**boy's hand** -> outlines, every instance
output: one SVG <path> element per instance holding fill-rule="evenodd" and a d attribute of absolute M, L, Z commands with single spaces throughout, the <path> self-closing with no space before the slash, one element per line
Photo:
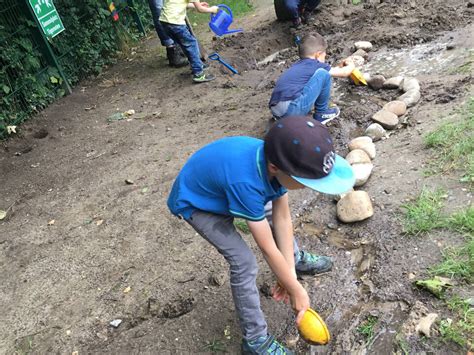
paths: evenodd
<path fill-rule="evenodd" d="M 349 57 L 347 58 L 343 61 L 343 65 L 346 66 L 355 66 L 355 64 L 352 58 Z"/>
<path fill-rule="evenodd" d="M 200 2 L 201 5 L 205 7 L 209 7 L 209 4 L 206 2 Z"/>
<path fill-rule="evenodd" d="M 309 297 L 306 291 L 300 283 L 298 288 L 292 293 L 294 294 L 290 294 L 290 299 L 292 307 L 297 316 L 296 318 L 296 322 L 297 326 L 298 326 L 303 316 L 306 311 L 310 306 L 310 302 Z"/>
<path fill-rule="evenodd" d="M 278 282 L 277 282 L 275 286 L 272 289 L 272 298 L 279 302 L 280 301 L 282 301 L 288 305 L 290 297 L 286 289 Z"/>
<path fill-rule="evenodd" d="M 213 6 L 208 8 L 210 9 L 208 10 L 212 10 L 210 11 L 215 14 L 216 13 L 219 11 L 219 7 L 215 6 Z"/>

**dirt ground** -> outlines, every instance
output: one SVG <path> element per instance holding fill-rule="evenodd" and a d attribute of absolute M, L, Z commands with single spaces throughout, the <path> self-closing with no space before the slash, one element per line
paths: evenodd
<path fill-rule="evenodd" d="M 271 0 L 259 1 L 254 12 L 237 22 L 246 32 L 227 38 L 213 41 L 207 30 L 201 36 L 208 50 L 215 49 L 242 73 L 233 77 L 222 67 L 211 63 L 218 80 L 205 85 L 192 85 L 188 68 L 169 69 L 154 33 L 129 56 L 97 78 L 85 82 L 22 127 L 20 135 L 2 143 L 0 154 L 0 208 L 10 212 L 0 224 L 0 305 L 2 312 L 0 327 L 0 354 L 33 353 L 195 354 L 216 351 L 239 352 L 240 335 L 227 278 L 227 265 L 221 256 L 186 224 L 169 214 L 165 203 L 171 183 L 186 160 L 198 147 L 224 136 L 238 135 L 263 136 L 269 117 L 267 105 L 275 78 L 297 58 L 289 25 L 275 21 Z M 333 198 L 309 191 L 290 193 L 297 235 L 303 248 L 334 257 L 335 267 L 329 274 L 303 278 L 315 308 L 327 322 L 333 339 L 326 347 L 310 347 L 299 339 L 293 347 L 300 353 L 323 353 L 388 354 L 400 350 L 397 335 L 404 335 L 412 353 L 466 353 L 459 348 L 433 338 L 427 340 L 401 331 L 418 300 L 431 310 L 439 306 L 431 296 L 413 288 L 409 274 L 423 275 L 428 267 L 441 259 L 441 249 L 457 240 L 437 232 L 426 238 L 408 238 L 402 235 L 400 205 L 417 195 L 423 186 L 441 185 L 448 189 L 447 208 L 453 210 L 471 203 L 472 195 L 452 175 L 424 177 L 423 169 L 431 154 L 422 145 L 422 135 L 434 128 L 472 93 L 473 74 L 451 70 L 471 60 L 462 53 L 473 48 L 473 12 L 465 0 L 415 0 L 339 6 L 323 3 L 313 22 L 301 31 L 318 31 L 328 39 L 330 62 L 351 54 L 354 41 L 369 40 L 376 46 L 370 56 L 382 66 L 390 62 L 389 54 L 424 46 L 428 49 L 412 60 L 422 87 L 422 100 L 405 115 L 404 124 L 387 139 L 376 143 L 377 153 L 373 175 L 364 187 L 374 201 L 375 215 L 367 221 L 349 225 L 337 222 Z M 334 101 L 341 107 L 341 117 L 329 126 L 341 154 L 345 155 L 347 141 L 361 134 L 370 121 L 370 116 L 398 94 L 392 91 L 375 91 L 340 80 L 335 85 Z M 287 305 L 276 303 L 262 292 L 262 305 L 272 333 L 285 342 L 298 340 L 292 313 Z M 356 329 L 369 314 L 379 317 L 373 342 L 367 346 Z M 246 235 L 260 261 L 259 285 L 264 292 L 274 279 L 250 237 Z M 434 64 L 426 58 L 445 58 L 447 43 L 457 51 L 456 59 Z M 108 122 L 108 116 L 131 109 L 137 111 L 130 119 Z M 389 76 L 408 68 L 402 66 L 379 71 Z M 269 63 L 257 65 L 267 56 L 286 48 Z M 118 329 L 108 325 L 114 318 L 123 320 Z"/>

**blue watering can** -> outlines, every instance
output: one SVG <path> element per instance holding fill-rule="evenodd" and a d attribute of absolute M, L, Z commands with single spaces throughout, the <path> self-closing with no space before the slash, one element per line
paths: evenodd
<path fill-rule="evenodd" d="M 221 9 L 215 14 L 211 14 L 209 25 L 211 29 L 217 36 L 221 36 L 234 33 L 242 32 L 244 29 L 237 29 L 229 30 L 229 26 L 233 23 L 233 17 L 232 10 L 227 5 L 221 4 L 217 6 Z M 227 10 L 227 12 L 223 10 Z"/>

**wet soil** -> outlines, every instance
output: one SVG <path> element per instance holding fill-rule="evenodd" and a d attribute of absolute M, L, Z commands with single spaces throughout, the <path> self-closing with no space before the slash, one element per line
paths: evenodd
<path fill-rule="evenodd" d="M 188 68 L 168 69 L 155 36 L 143 43 L 134 54 L 95 79 L 83 82 L 72 94 L 55 103 L 23 127 L 20 136 L 5 142 L 0 153 L 0 208 L 9 210 L 7 218 L 0 222 L 0 303 L 4 317 L 0 325 L 0 353 L 67 353 L 206 353 L 216 349 L 217 343 L 230 353 L 239 352 L 240 333 L 226 276 L 227 266 L 222 257 L 187 225 L 169 214 L 165 202 L 173 179 L 190 154 L 203 145 L 223 136 L 238 135 L 263 136 L 269 120 L 267 103 L 276 78 L 298 58 L 289 24 L 274 21 L 270 0 L 261 1 L 254 14 L 240 21 L 246 32 L 222 40 L 201 35 L 207 47 L 216 50 L 242 74 L 231 77 L 225 68 L 212 61 L 211 68 L 219 77 L 208 85 L 191 85 Z M 468 97 L 473 73 L 457 72 L 447 64 L 414 74 L 422 84 L 422 101 L 405 115 L 401 129 L 393 132 L 388 140 L 378 142 L 373 174 L 365 187 L 374 201 L 375 215 L 368 221 L 347 225 L 337 222 L 333 198 L 310 191 L 294 192 L 290 197 L 297 235 L 303 248 L 333 257 L 336 265 L 331 272 L 315 277 L 303 277 L 315 309 L 325 318 L 333 339 L 327 347 L 310 347 L 300 340 L 294 346 L 299 353 L 359 353 L 384 354 L 399 350 L 397 334 L 405 335 L 413 353 L 422 351 L 441 354 L 464 352 L 460 349 L 436 340 L 426 341 L 401 330 L 416 302 L 421 301 L 429 310 L 437 306 L 429 295 L 413 288 L 409 275 L 423 275 L 425 269 L 440 259 L 440 250 L 457 239 L 439 232 L 425 238 L 408 238 L 402 235 L 399 206 L 418 194 L 422 187 L 442 184 L 449 192 L 447 208 L 454 209 L 471 203 L 472 197 L 458 182 L 455 174 L 425 178 L 422 172 L 430 154 L 422 146 L 422 135 L 437 125 L 445 113 L 459 106 Z M 443 59 L 443 42 L 465 49 L 460 65 L 472 60 L 472 9 L 460 0 L 447 3 L 438 0 L 338 6 L 324 4 L 314 20 L 300 32 L 319 31 L 330 42 L 329 59 L 333 63 L 351 53 L 354 40 L 370 40 L 376 48 L 369 56 L 374 71 L 389 75 L 411 64 L 384 65 L 383 56 L 431 44 Z M 362 133 L 372 114 L 399 93 L 392 91 L 373 91 L 339 79 L 334 86 L 334 100 L 341 108 L 341 117 L 329 126 L 341 154 L 345 154 L 348 141 Z M 298 339 L 290 308 L 262 295 L 262 305 L 272 333 L 290 343 Z M 258 284 L 264 291 L 274 280 L 250 236 L 245 236 L 261 262 Z M 374 338 L 368 344 L 356 328 L 370 315 L 378 317 Z M 136 116 L 109 123 L 108 116 L 134 108 Z M 108 324 L 114 318 L 124 321 L 116 329 Z M 436 58 L 428 49 L 420 61 Z M 261 63 L 277 52 L 268 63 Z"/>

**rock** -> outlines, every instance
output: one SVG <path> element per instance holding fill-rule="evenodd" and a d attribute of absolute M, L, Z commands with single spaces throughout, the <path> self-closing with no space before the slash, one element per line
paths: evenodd
<path fill-rule="evenodd" d="M 365 50 L 361 49 L 359 49 L 353 53 L 352 56 L 360 56 L 366 60 L 368 59 L 368 54 Z"/>
<path fill-rule="evenodd" d="M 408 78 L 405 78 L 403 82 L 401 87 L 404 93 L 412 90 L 420 91 L 420 87 L 419 82 L 416 78 L 410 78 L 412 77 Z"/>
<path fill-rule="evenodd" d="M 353 189 L 351 189 L 351 190 L 345 193 L 336 195 L 333 196 L 334 200 L 335 201 L 337 202 L 338 201 L 349 193 L 355 190 Z"/>
<path fill-rule="evenodd" d="M 420 91 L 415 90 L 411 90 L 406 92 L 397 99 L 398 100 L 405 102 L 405 103 L 407 107 L 411 107 L 413 106 L 420 100 L 421 96 Z"/>
<path fill-rule="evenodd" d="M 370 80 L 368 81 L 367 82 L 370 88 L 371 88 L 374 90 L 379 90 L 382 88 L 385 81 L 385 77 L 382 75 L 378 74 L 370 77 Z"/>
<path fill-rule="evenodd" d="M 385 130 L 381 125 L 377 123 L 372 123 L 365 131 L 365 135 L 370 137 L 373 141 L 377 141 L 381 139 L 387 135 Z"/>
<path fill-rule="evenodd" d="M 367 41 L 357 41 L 359 42 L 355 42 L 354 45 L 357 50 L 360 49 L 362 49 L 366 51 L 370 51 L 373 47 L 372 43 Z"/>
<path fill-rule="evenodd" d="M 383 89 L 398 89 L 402 86 L 404 79 L 404 77 L 400 76 L 395 76 L 397 77 L 393 77 L 386 80 L 383 85 Z"/>
<path fill-rule="evenodd" d="M 388 111 L 384 109 L 382 109 L 376 113 L 372 116 L 372 120 L 380 124 L 383 128 L 391 130 L 396 128 L 399 122 L 398 116 L 393 113 Z"/>
<path fill-rule="evenodd" d="M 401 116 L 405 114 L 407 110 L 407 106 L 405 102 L 403 101 L 396 100 L 388 103 L 382 108 L 385 110 L 391 112 L 398 116 Z"/>
<path fill-rule="evenodd" d="M 339 219 L 343 222 L 348 223 L 360 221 L 364 220 L 372 216 L 374 212 L 370 198 L 366 191 L 354 191 L 349 193 L 339 200 L 337 204 L 337 215 Z"/>
<path fill-rule="evenodd" d="M 213 273 L 209 278 L 209 283 L 212 285 L 217 286 L 221 286 L 226 282 L 227 278 L 227 274 L 223 272 L 215 272 L 217 273 Z"/>
<path fill-rule="evenodd" d="M 352 165 L 354 164 L 365 163 L 371 163 L 371 159 L 365 151 L 361 149 L 355 149 L 351 151 L 350 151 L 348 155 L 344 158 Z"/>
<path fill-rule="evenodd" d="M 153 297 L 149 297 L 151 298 L 148 298 L 148 306 L 147 304 L 148 313 L 152 315 L 153 316 L 157 316 L 160 312 L 160 307 L 159 303 L 157 299 Z"/>
<path fill-rule="evenodd" d="M 374 143 L 373 143 L 371 138 L 366 136 L 362 136 L 354 139 L 350 142 L 348 146 L 350 151 L 357 149 L 360 149 L 364 150 L 371 159 L 374 159 L 376 155 L 376 151 Z"/>
<path fill-rule="evenodd" d="M 194 297 L 189 297 L 185 298 L 181 298 L 171 301 L 164 305 L 161 315 L 165 318 L 176 318 L 188 313 L 192 311 L 195 305 L 196 301 Z"/>
<path fill-rule="evenodd" d="M 112 327 L 117 328 L 119 327 L 122 322 L 122 320 L 120 319 L 115 319 L 109 322 L 109 323 Z"/>
<path fill-rule="evenodd" d="M 428 315 L 420 319 L 419 323 L 416 326 L 415 331 L 424 335 L 429 338 L 430 336 L 430 330 L 432 325 L 435 321 L 438 316 L 438 314 L 434 313 L 429 313 Z"/>
<path fill-rule="evenodd" d="M 344 9 L 343 12 L 343 16 L 346 17 L 346 18 L 351 16 L 352 15 L 352 11 L 349 9 Z"/>
<path fill-rule="evenodd" d="M 369 163 L 360 163 L 354 164 L 353 163 L 352 168 L 354 172 L 356 180 L 355 185 L 356 187 L 361 186 L 365 184 L 369 178 L 373 169 L 373 165 L 370 161 Z"/>
<path fill-rule="evenodd" d="M 356 54 L 350 56 L 350 57 L 354 63 L 354 65 L 357 67 L 361 67 L 365 62 L 365 60 L 362 56 L 358 55 L 354 55 Z"/>

